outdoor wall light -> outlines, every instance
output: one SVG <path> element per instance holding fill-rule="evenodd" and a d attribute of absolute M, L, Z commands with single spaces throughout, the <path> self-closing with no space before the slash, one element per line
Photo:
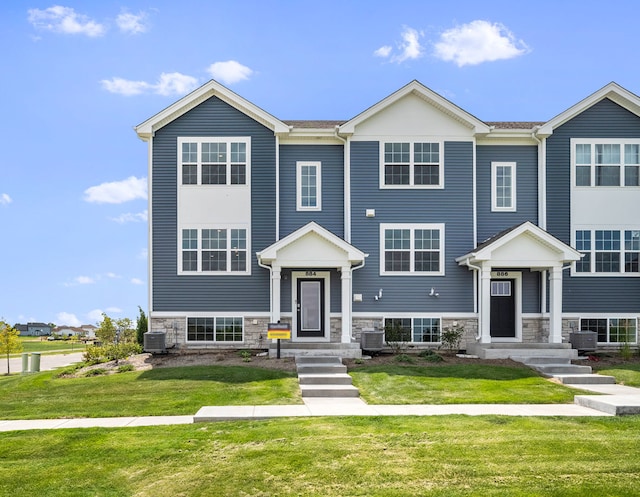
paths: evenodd
<path fill-rule="evenodd" d="M 378 301 L 378 300 L 382 299 L 383 293 L 383 289 L 379 289 L 378 295 L 374 296 L 374 300 Z"/>
<path fill-rule="evenodd" d="M 432 287 L 429 294 L 430 297 L 439 297 L 439 293 L 436 292 L 435 288 Z"/>

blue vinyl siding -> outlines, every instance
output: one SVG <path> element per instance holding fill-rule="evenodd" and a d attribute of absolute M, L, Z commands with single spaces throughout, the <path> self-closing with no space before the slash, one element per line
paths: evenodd
<path fill-rule="evenodd" d="M 157 131 L 153 139 L 152 210 L 152 223 L 153 311 L 199 311 L 203 312 L 230 311 L 269 311 L 269 271 L 259 267 L 254 254 L 275 241 L 275 138 L 271 131 L 217 98 L 212 97 Z M 251 265 L 251 276 L 239 276 L 177 275 L 177 139 L 181 136 L 251 136 L 251 186 L 252 202 L 251 253 L 247 255 Z"/>
<path fill-rule="evenodd" d="M 363 294 L 363 303 L 353 302 L 353 312 L 473 312 L 473 280 L 471 271 L 458 265 L 454 259 L 473 247 L 473 203 L 472 194 L 473 146 L 471 142 L 446 142 L 444 146 L 444 159 L 445 189 L 379 189 L 379 142 L 351 142 L 351 198 L 352 244 L 369 255 L 364 267 L 354 272 L 353 281 L 353 293 Z M 445 276 L 380 276 L 380 227 L 381 223 L 445 223 Z M 365 209 L 376 209 L 376 218 L 365 218 Z M 432 286 L 439 294 L 439 298 L 427 297 Z M 383 288 L 383 298 L 376 302 L 373 297 Z"/>
<path fill-rule="evenodd" d="M 563 125 L 557 128 L 547 140 L 547 231 L 566 243 L 570 243 L 571 238 L 570 227 L 570 138 L 640 138 L 640 118 L 616 104 L 608 99 L 604 99 Z M 565 272 L 563 308 L 564 312 L 640 312 L 640 279 L 632 277 L 571 277 Z"/>
<path fill-rule="evenodd" d="M 341 275 L 336 269 L 320 268 L 304 268 L 304 271 L 330 272 L 330 313 L 341 313 Z M 294 312 L 292 304 L 292 269 L 283 269 L 281 275 L 281 311 L 283 314 Z"/>
<path fill-rule="evenodd" d="M 344 148 L 340 145 L 281 145 L 280 153 L 280 238 L 284 237 L 309 222 L 313 220 L 339 237 L 344 237 Z M 321 162 L 321 185 L 322 211 L 296 211 L 296 161 L 306 161 Z"/>
<path fill-rule="evenodd" d="M 526 221 L 538 224 L 538 159 L 536 146 L 493 146 L 477 146 L 477 171 L 478 244 L 508 228 Z M 491 182 L 492 172 L 492 162 L 516 162 L 516 204 L 517 210 L 513 212 L 492 212 L 492 186 Z"/>

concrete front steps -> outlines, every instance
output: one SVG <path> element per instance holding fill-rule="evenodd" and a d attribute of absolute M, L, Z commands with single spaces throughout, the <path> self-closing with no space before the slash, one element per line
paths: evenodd
<path fill-rule="evenodd" d="M 357 388 L 353 386 L 351 377 L 346 373 L 347 368 L 342 362 L 342 358 L 335 356 L 323 356 L 304 355 L 296 357 L 296 364 L 302 397 L 315 397 L 334 398 L 359 397 L 359 392 Z"/>
<path fill-rule="evenodd" d="M 575 385 L 600 384 L 615 384 L 615 378 L 611 376 L 593 374 L 591 366 L 572 364 L 570 359 L 566 359 L 555 357 L 524 357 L 513 356 L 512 359 L 523 363 L 547 377 L 556 379 L 564 384 Z"/>
<path fill-rule="evenodd" d="M 280 358 L 290 358 L 302 356 L 334 356 L 340 358 L 362 358 L 362 350 L 359 343 L 342 343 L 292 342 L 288 340 L 281 340 L 280 347 Z M 277 342 L 273 342 L 269 344 L 269 357 L 273 358 L 277 357 Z"/>

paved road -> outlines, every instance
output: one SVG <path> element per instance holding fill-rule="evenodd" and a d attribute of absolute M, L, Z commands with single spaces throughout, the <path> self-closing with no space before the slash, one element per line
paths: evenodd
<path fill-rule="evenodd" d="M 67 366 L 74 363 L 82 361 L 83 352 L 74 352 L 72 353 L 46 355 L 42 354 L 40 361 L 40 371 L 52 370 L 61 367 Z M 9 360 L 10 373 L 20 373 L 22 370 L 22 357 L 16 357 Z M 0 370 L 3 374 L 7 373 L 7 363 L 6 358 L 0 359 Z M 29 368 L 31 368 L 32 357 L 30 353 L 29 362 Z"/>

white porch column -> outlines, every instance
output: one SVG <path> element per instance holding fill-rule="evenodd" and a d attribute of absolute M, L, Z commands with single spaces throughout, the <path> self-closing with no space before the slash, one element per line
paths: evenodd
<path fill-rule="evenodd" d="M 486 262 L 481 264 L 480 279 L 480 311 L 479 315 L 480 339 L 480 343 L 491 343 L 490 327 L 491 325 L 490 317 L 491 311 L 491 265 Z"/>
<path fill-rule="evenodd" d="M 341 343 L 351 343 L 352 325 L 352 304 L 351 300 L 352 286 L 352 270 L 350 266 L 343 266 L 341 269 L 341 306 L 342 324 Z"/>
<path fill-rule="evenodd" d="M 550 283 L 550 301 L 549 324 L 549 343 L 562 343 L 562 268 L 559 266 L 554 266 L 549 273 Z"/>
<path fill-rule="evenodd" d="M 281 270 L 280 266 L 273 265 L 271 271 L 271 322 L 276 323 L 280 320 L 281 314 Z"/>

